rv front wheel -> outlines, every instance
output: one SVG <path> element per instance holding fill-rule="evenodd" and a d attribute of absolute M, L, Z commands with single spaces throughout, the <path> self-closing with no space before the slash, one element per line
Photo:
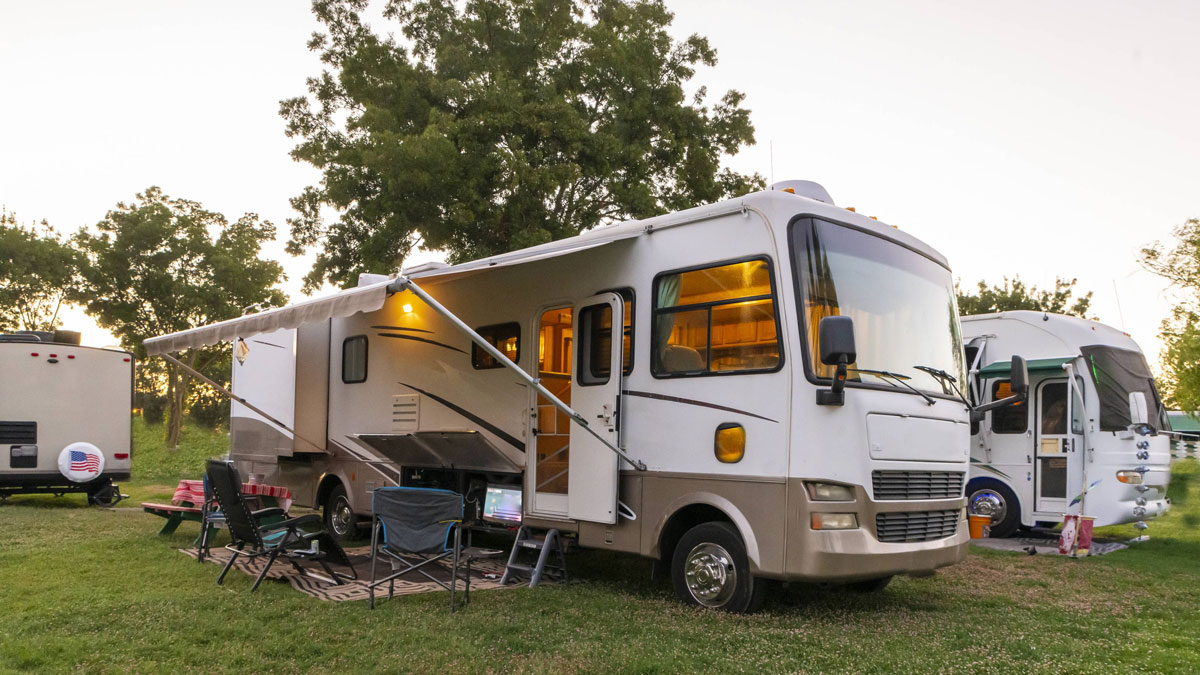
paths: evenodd
<path fill-rule="evenodd" d="M 969 515 L 985 515 L 991 517 L 990 532 L 989 537 L 1004 538 L 1011 536 L 1017 529 L 1020 521 L 1020 508 L 1016 496 L 1008 486 L 997 480 L 985 478 L 972 481 L 967 487 L 967 509 Z"/>
<path fill-rule="evenodd" d="M 745 547 L 739 534 L 731 524 L 722 522 L 710 522 L 698 525 L 687 531 L 676 545 L 672 561 L 672 578 L 677 595 L 683 603 L 736 613 L 749 613 L 759 610 L 764 599 L 766 582 L 751 576 Z"/>
<path fill-rule="evenodd" d="M 352 538 L 356 531 L 356 520 L 345 490 L 344 486 L 339 485 L 330 492 L 324 507 L 324 522 L 326 531 L 340 542 L 344 542 Z"/>
<path fill-rule="evenodd" d="M 878 578 L 849 583 L 845 585 L 849 590 L 860 593 L 871 593 L 880 592 L 886 588 L 892 580 L 892 575 Z"/>

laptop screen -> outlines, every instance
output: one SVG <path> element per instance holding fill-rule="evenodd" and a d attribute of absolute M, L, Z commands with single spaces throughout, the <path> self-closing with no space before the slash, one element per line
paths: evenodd
<path fill-rule="evenodd" d="M 520 523 L 522 519 L 522 493 L 521 489 L 488 487 L 483 508 L 483 519 L 488 520 L 512 523 Z"/>

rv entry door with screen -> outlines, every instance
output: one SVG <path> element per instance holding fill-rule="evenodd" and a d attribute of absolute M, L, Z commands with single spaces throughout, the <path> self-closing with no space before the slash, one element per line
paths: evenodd
<path fill-rule="evenodd" d="M 1081 412 L 1077 403 L 1070 394 L 1066 378 L 1043 381 L 1038 388 L 1036 413 L 1037 431 L 1035 446 L 1035 510 L 1044 513 L 1061 513 L 1066 511 L 1068 500 L 1074 496 L 1070 490 L 1079 484 L 1078 470 L 1082 457 L 1082 425 Z"/>
<path fill-rule="evenodd" d="M 582 301 L 574 307 L 575 338 L 572 347 L 572 355 L 575 367 L 571 387 L 572 406 L 587 422 L 589 429 L 584 429 L 578 424 L 571 424 L 568 484 L 568 516 L 574 519 L 609 524 L 616 523 L 617 506 L 618 456 L 593 435 L 590 430 L 614 445 L 619 442 L 618 428 L 622 373 L 622 332 L 624 307 L 621 297 L 613 293 L 602 293 Z"/>

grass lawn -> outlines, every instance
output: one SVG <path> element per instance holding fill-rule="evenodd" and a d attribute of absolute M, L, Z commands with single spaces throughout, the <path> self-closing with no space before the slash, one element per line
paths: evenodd
<path fill-rule="evenodd" d="M 881 594 L 866 596 L 829 588 L 793 585 L 772 594 L 763 612 L 752 616 L 721 615 L 679 606 L 666 580 L 651 581 L 648 560 L 594 551 L 574 553 L 568 561 L 580 584 L 474 593 L 469 609 L 450 616 L 444 594 L 398 598 L 369 613 L 364 603 L 329 604 L 297 593 L 284 583 L 268 583 L 250 596 L 251 578 L 232 572 L 223 589 L 214 585 L 219 567 L 199 564 L 175 551 L 193 540 L 198 526 L 185 523 L 171 539 L 155 536 L 163 521 L 135 510 L 85 507 L 83 496 L 14 498 L 0 509 L 0 670 L 175 671 L 535 671 L 893 671 L 1200 672 L 1200 468 L 1194 459 L 1176 465 L 1172 487 L 1175 511 L 1150 526 L 1151 541 L 1104 557 L 1081 560 L 1019 555 L 973 549 L 967 561 L 926 579 L 899 578 Z M 135 457 L 135 483 L 121 486 L 135 501 L 169 498 L 177 477 L 198 475 L 204 458 L 223 452 L 224 436 L 189 431 L 196 445 L 168 458 L 151 444 L 160 430 L 140 430 Z M 1100 536 L 1133 537 L 1132 527 L 1106 528 Z"/>

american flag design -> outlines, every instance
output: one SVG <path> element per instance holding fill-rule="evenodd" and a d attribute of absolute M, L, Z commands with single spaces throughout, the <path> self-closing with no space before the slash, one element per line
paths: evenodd
<path fill-rule="evenodd" d="M 99 473 L 100 469 L 100 461 L 99 457 L 91 452 L 72 450 L 70 453 L 70 471 L 80 471 L 92 473 Z"/>

